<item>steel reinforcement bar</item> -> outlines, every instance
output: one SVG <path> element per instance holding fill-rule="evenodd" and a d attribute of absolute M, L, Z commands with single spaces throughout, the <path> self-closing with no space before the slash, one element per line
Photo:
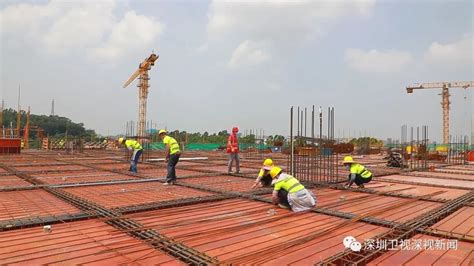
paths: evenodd
<path fill-rule="evenodd" d="M 396 226 L 389 231 L 374 237 L 374 239 L 387 240 L 387 249 L 369 249 L 365 248 L 365 243 L 360 252 L 355 252 L 350 250 L 346 250 L 319 262 L 317 265 L 344 265 L 348 264 L 353 265 L 363 265 L 381 255 L 388 250 L 396 248 L 396 244 L 401 240 L 411 238 L 422 230 L 427 230 L 432 232 L 436 232 L 427 228 L 453 213 L 469 202 L 474 199 L 474 191 L 470 192 L 446 203 L 442 206 L 417 217 L 409 221 Z"/>
<path fill-rule="evenodd" d="M 132 219 L 124 218 L 120 212 L 113 211 L 92 202 L 88 201 L 57 188 L 42 187 L 42 189 L 57 197 L 86 212 L 87 213 L 93 213 L 98 216 L 107 219 L 106 223 L 122 231 L 126 232 L 133 237 L 143 240 L 146 243 L 157 249 L 173 256 L 186 263 L 193 265 L 198 265 L 219 264 L 218 260 L 209 256 L 205 253 L 201 252 L 177 242 L 151 229 L 144 229 L 142 225 Z M 17 176 L 35 185 L 41 185 L 44 183 L 39 180 L 24 173 L 17 173 Z M 8 171 L 15 170 L 3 164 L 0 164 L 1 167 Z"/>

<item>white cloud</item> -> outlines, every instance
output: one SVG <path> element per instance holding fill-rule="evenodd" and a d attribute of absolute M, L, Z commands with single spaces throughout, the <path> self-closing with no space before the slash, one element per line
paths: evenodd
<path fill-rule="evenodd" d="M 0 11 L 0 32 L 5 40 L 19 42 L 24 45 L 43 50 L 49 53 L 58 55 L 73 54 L 84 55 L 89 58 L 114 59 L 119 55 L 128 54 L 137 50 L 150 49 L 150 45 L 155 42 L 165 26 L 153 18 L 135 14 L 133 10 L 126 12 L 123 18 L 119 19 L 113 14 L 118 2 L 114 0 L 86 1 L 65 1 L 53 0 L 43 4 L 11 4 Z"/>
<path fill-rule="evenodd" d="M 107 41 L 100 47 L 94 50 L 94 55 L 100 58 L 109 59 L 113 59 L 125 53 L 130 49 L 135 50 L 139 50 L 145 47 L 152 48 L 147 46 L 153 46 L 153 43 L 164 30 L 164 25 L 152 18 L 136 14 L 135 11 L 128 11 L 120 22 L 114 25 L 111 31 L 111 33 Z"/>
<path fill-rule="evenodd" d="M 55 53 L 68 53 L 72 50 L 91 47 L 101 42 L 103 37 L 114 23 L 113 10 L 115 7 L 115 2 L 111 1 L 83 1 L 80 5 L 76 4 L 70 5 L 60 5 L 61 12 L 52 18 L 52 24 L 42 29 L 41 36 L 41 41 L 50 52 Z"/>
<path fill-rule="evenodd" d="M 410 53 L 406 52 L 392 50 L 386 51 L 379 51 L 375 50 L 365 51 L 358 49 L 346 49 L 345 54 L 345 60 L 348 65 L 352 68 L 359 72 L 368 73 L 394 73 L 399 72 L 405 67 L 414 61 L 412 56 Z"/>
<path fill-rule="evenodd" d="M 308 0 L 288 1 L 284 0 L 230 1 L 213 0 L 208 9 L 207 41 L 204 47 L 211 47 L 216 44 L 225 49 L 239 45 L 232 53 L 228 66 L 234 68 L 259 64 L 270 59 L 271 55 L 268 48 L 272 47 L 274 51 L 291 50 L 303 42 L 313 40 L 328 30 L 329 26 L 338 20 L 356 16 L 368 16 L 373 9 L 376 0 L 339 0 L 335 1 L 325 0 Z M 197 49 L 202 52 L 208 49 Z"/>
<path fill-rule="evenodd" d="M 37 32 L 40 25 L 39 21 L 43 21 L 49 17 L 57 16 L 61 10 L 59 6 L 59 2 L 55 1 L 51 1 L 48 5 L 39 5 L 25 4 L 11 5 L 6 7 L 0 11 L 0 28 L 3 33 L 10 33 L 21 32 L 24 34 L 29 34 Z"/>
<path fill-rule="evenodd" d="M 355 15 L 364 16 L 369 15 L 373 7 L 376 0 L 319 1 L 307 0 L 305 1 L 238 1 L 234 2 L 228 1 L 213 1 L 209 8 L 208 15 L 209 19 L 208 26 L 208 34 L 210 39 L 224 39 L 229 36 L 241 35 L 244 39 L 293 42 L 302 39 L 311 39 L 320 33 L 323 25 L 338 18 Z"/>
<path fill-rule="evenodd" d="M 431 44 L 424 56 L 424 59 L 427 64 L 441 65 L 447 67 L 453 68 L 468 65 L 474 65 L 474 37 L 465 37 L 458 41 L 450 43 L 442 44 L 438 42 L 435 42 Z"/>
<path fill-rule="evenodd" d="M 267 46 L 262 42 L 257 42 L 246 40 L 239 45 L 234 51 L 230 60 L 228 66 L 232 68 L 236 68 L 244 66 L 250 66 L 259 64 L 271 59 L 271 55 L 265 50 Z"/>

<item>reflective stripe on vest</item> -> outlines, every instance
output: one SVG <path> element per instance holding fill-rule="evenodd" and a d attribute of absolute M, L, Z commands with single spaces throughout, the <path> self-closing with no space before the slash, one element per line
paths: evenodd
<path fill-rule="evenodd" d="M 302 186 L 302 184 L 300 184 L 299 182 L 294 184 L 288 189 L 289 194 L 290 192 L 291 194 L 291 190 L 301 185 Z"/>
<path fill-rule="evenodd" d="M 368 178 L 372 176 L 371 172 L 364 167 L 363 165 L 355 163 L 356 164 L 352 164 L 350 168 L 350 172 L 353 174 L 357 174 L 364 178 Z"/>
<path fill-rule="evenodd" d="M 297 192 L 303 189 L 304 187 L 295 177 L 288 175 L 287 178 L 281 181 L 281 182 L 285 183 L 282 185 L 282 189 L 286 190 L 289 193 Z M 285 187 L 287 182 L 291 181 L 295 181 L 295 183 L 286 189 Z M 300 187 L 299 189 L 297 188 Z M 294 190 L 296 191 L 291 191 Z"/>

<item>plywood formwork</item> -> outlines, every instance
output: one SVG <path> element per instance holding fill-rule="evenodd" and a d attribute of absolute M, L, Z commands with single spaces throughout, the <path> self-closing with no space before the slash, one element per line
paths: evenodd
<path fill-rule="evenodd" d="M 474 173 L 471 175 L 464 175 L 452 173 L 432 172 L 424 172 L 414 171 L 416 172 L 411 172 L 407 175 L 419 176 L 420 177 L 425 177 L 440 178 L 448 180 L 450 179 L 459 180 L 463 180 L 474 181 Z"/>
<path fill-rule="evenodd" d="M 217 176 L 207 177 L 203 176 L 199 177 L 189 178 L 184 179 L 179 183 L 188 184 L 196 184 L 213 189 L 228 191 L 237 191 L 241 192 L 248 191 L 252 190 L 252 186 L 255 182 L 255 180 L 239 177 L 226 175 Z"/>
<path fill-rule="evenodd" d="M 2 264 L 15 265 L 35 264 L 74 265 L 116 265 L 122 263 L 129 265 L 148 265 L 152 264 L 185 265 L 174 258 L 152 248 L 142 242 L 127 235 L 102 222 L 94 220 L 65 223 L 53 225 L 51 232 L 45 232 L 41 226 L 13 231 L 0 232 L 0 260 Z"/>
<path fill-rule="evenodd" d="M 13 166 L 12 168 L 17 171 L 26 172 L 36 172 L 55 171 L 74 170 L 74 171 L 81 170 L 89 170 L 91 169 L 84 166 L 76 165 L 54 164 L 53 165 L 39 166 L 17 166 L 19 167 Z"/>
<path fill-rule="evenodd" d="M 380 257 L 369 263 L 368 265 L 411 265 L 415 266 L 420 265 L 454 265 L 471 266 L 474 260 L 474 244 L 457 240 L 457 248 L 448 249 L 446 246 L 443 248 L 424 249 L 423 245 L 429 241 L 444 240 L 445 245 L 449 240 L 441 238 L 437 238 L 421 234 L 413 237 L 413 241 L 420 240 L 423 247 L 421 249 L 411 250 L 403 250 L 389 251 Z"/>
<path fill-rule="evenodd" d="M 313 264 L 344 250 L 342 239 L 348 235 L 361 239 L 371 238 L 404 222 L 410 222 L 427 213 L 468 193 L 472 188 L 464 182 L 469 182 L 469 175 L 439 172 L 421 172 L 424 176 L 412 176 L 418 173 L 411 173 L 377 177 L 363 189 L 347 190 L 338 185 L 308 184 L 319 200 L 316 208 L 310 212 L 295 214 L 269 204 L 270 189 L 250 189 L 263 160 L 242 160 L 242 176 L 228 175 L 225 154 L 221 152 L 185 152 L 182 157 L 210 157 L 206 161 L 178 163 L 178 186 L 162 186 L 166 172 L 166 162 L 139 164 L 137 176 L 128 172 L 129 163 L 122 152 L 104 151 L 92 151 L 82 155 L 60 155 L 44 152 L 0 157 L 0 199 L 11 204 L 0 205 L 1 221 L 15 225 L 0 233 L 0 241 L 5 237 L 21 246 L 17 253 L 11 253 L 11 262 L 23 263 L 92 264 L 132 264 L 169 263 L 186 262 L 193 249 L 204 252 L 194 256 L 207 263 L 262 264 Z M 422 240 L 434 237 L 457 238 L 463 247 L 472 244 L 472 212 L 473 207 L 465 206 L 436 223 L 422 232 L 433 236 L 420 235 Z M 377 169 L 385 170 L 381 156 L 370 156 L 362 158 Z M 77 228 L 83 228 L 97 240 L 92 245 L 82 232 L 64 229 L 73 225 Z M 471 255 L 462 252 L 462 256 L 447 256 L 460 265 Z M 46 223 L 53 224 L 53 233 L 45 233 L 36 225 Z M 23 235 L 37 240 L 31 247 L 18 238 Z M 129 238 L 153 229 L 155 233 L 147 237 Z M 168 241 L 166 246 L 150 246 L 150 241 Z M 286 156 L 277 155 L 277 164 L 286 165 Z M 444 166 L 439 169 L 466 170 L 463 166 Z M 0 259 L 10 253 L 0 244 Z M 69 241 L 61 241 L 54 233 L 56 229 Z M 402 262 L 412 254 L 396 253 Z M 136 251 L 121 244 L 131 242 Z M 40 242 L 48 243 L 46 250 L 38 246 Z M 171 257 L 160 252 L 174 250 Z M 114 221 L 120 222 L 113 227 L 105 224 Z M 109 255 L 113 250 L 124 251 L 120 254 Z M 101 216 L 98 220 L 76 221 L 87 218 L 91 219 Z M 68 251 L 68 256 L 56 249 Z M 387 250 L 380 258 L 391 253 Z M 20 190 L 7 191 L 9 187 Z M 341 176 L 348 174 L 344 171 L 340 171 Z M 120 227 L 130 223 L 132 227 Z M 26 253 L 25 259 L 17 260 Z M 210 260 L 215 255 L 218 261 Z M 443 254 L 439 260 L 447 259 Z"/>
<path fill-rule="evenodd" d="M 350 191 L 340 191 L 329 189 L 312 189 L 313 193 L 317 196 L 319 207 L 328 208 L 332 210 L 353 214 L 360 215 L 371 212 L 378 209 L 389 208 L 391 210 L 372 216 L 375 218 L 396 222 L 404 222 L 433 209 L 441 205 L 440 203 L 432 202 L 414 202 L 407 199 L 354 192 Z M 392 208 L 389 206 L 395 206 Z"/>
<path fill-rule="evenodd" d="M 59 215 L 75 214 L 79 213 L 79 210 L 73 206 L 57 198 L 42 190 L 36 189 L 35 190 L 15 191 L 6 191 L 0 192 L 0 221 L 24 218 L 31 218 L 52 216 Z"/>
<path fill-rule="evenodd" d="M 441 231 L 449 235 L 450 234 L 454 235 L 455 234 L 469 237 L 474 243 L 474 207 L 464 207 L 450 215 L 441 221 L 430 227 L 436 230 Z"/>
<path fill-rule="evenodd" d="M 465 180 L 449 180 L 441 178 L 428 178 L 412 176 L 398 175 L 391 175 L 387 176 L 380 177 L 377 179 L 384 181 L 394 181 L 409 182 L 422 184 L 433 185 L 448 187 L 456 187 L 468 189 L 474 189 L 474 182 Z"/>
<path fill-rule="evenodd" d="M 12 187 L 27 186 L 31 186 L 31 184 L 18 177 L 14 175 L 4 175 L 0 176 L 0 189 L 3 189 Z"/>
<path fill-rule="evenodd" d="M 214 166 L 216 165 L 209 165 L 205 166 L 202 166 L 189 168 L 189 169 L 196 170 L 200 170 L 208 172 L 223 173 L 227 173 L 228 167 L 225 165 L 220 165 Z M 257 171 L 254 168 L 240 167 L 240 171 L 243 172 L 247 173 L 251 173 Z M 234 173 L 236 170 L 235 162 L 234 164 L 232 170 Z"/>
<path fill-rule="evenodd" d="M 283 265 L 293 263 L 307 263 L 321 256 L 327 256 L 343 250 L 342 239 L 348 234 L 352 234 L 357 237 L 371 237 L 387 229 L 358 222 L 338 229 L 309 241 L 302 241 L 297 245 L 298 251 L 294 253 L 282 253 L 277 256 L 261 251 L 270 246 L 284 245 L 290 241 L 296 242 L 309 234 L 314 234 L 327 229 L 333 225 L 344 222 L 344 219 L 311 213 L 304 213 L 296 214 L 286 210 L 277 209 L 275 213 L 268 210 L 275 209 L 271 205 L 245 200 L 229 200 L 221 202 L 201 204 L 180 208 L 134 214 L 130 217 L 175 239 L 217 258 L 223 263 L 235 261 L 241 256 L 250 256 L 245 260 L 249 263 L 256 259 L 266 259 L 268 263 Z"/>
<path fill-rule="evenodd" d="M 96 171 L 92 170 L 90 171 L 81 171 L 77 172 L 57 173 L 35 174 L 30 175 L 47 184 L 69 184 L 84 183 L 93 182 L 116 181 L 122 180 L 139 179 L 133 176 L 108 172 L 104 171 Z"/>
<path fill-rule="evenodd" d="M 130 167 L 130 163 L 116 162 L 114 163 L 108 163 L 102 164 L 104 163 L 98 164 L 96 166 L 102 169 L 106 169 L 123 170 L 125 171 L 129 169 Z M 144 170 L 153 168 L 153 166 L 145 164 L 141 164 L 139 170 Z"/>
<path fill-rule="evenodd" d="M 399 194 L 411 196 L 423 196 L 431 194 L 437 192 L 442 191 L 444 192 L 434 196 L 431 199 L 448 200 L 454 199 L 465 194 L 469 192 L 469 190 L 461 189 L 442 188 L 438 187 L 433 187 L 428 184 L 424 185 L 402 184 L 396 183 L 392 183 L 380 181 L 369 182 L 365 187 L 372 190 L 382 192 L 395 192 Z"/>
<path fill-rule="evenodd" d="M 210 193 L 188 188 L 177 186 L 163 186 L 162 183 L 152 182 L 154 183 L 124 184 L 81 187 L 65 188 L 64 190 L 82 198 L 90 200 L 108 208 L 112 208 L 130 206 L 155 202 L 166 201 L 174 199 L 180 199 L 211 195 Z"/>
<path fill-rule="evenodd" d="M 167 169 L 165 168 L 153 168 L 143 169 L 139 168 L 138 170 L 140 175 L 145 177 L 152 178 L 162 178 L 166 177 L 167 173 Z M 202 175 L 204 173 L 197 171 L 182 169 L 179 165 L 176 169 L 176 172 L 177 178 L 184 176 L 198 175 Z"/>

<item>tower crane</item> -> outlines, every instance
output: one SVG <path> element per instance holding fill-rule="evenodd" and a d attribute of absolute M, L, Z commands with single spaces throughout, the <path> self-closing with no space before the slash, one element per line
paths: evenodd
<path fill-rule="evenodd" d="M 451 88 L 463 88 L 465 89 L 474 87 L 474 81 L 464 81 L 462 82 L 437 82 L 421 83 L 417 83 L 411 86 L 406 87 L 407 93 L 413 93 L 414 90 L 419 89 L 442 89 L 441 95 L 442 99 L 441 104 L 443 112 L 443 143 L 448 145 L 449 141 L 449 114 L 450 104 L 449 95 L 450 97 L 449 90 Z"/>
<path fill-rule="evenodd" d="M 146 112 L 148 91 L 149 86 L 148 81 L 149 79 L 148 72 L 154 64 L 159 57 L 159 56 L 153 53 L 152 54 L 141 63 L 140 63 L 138 68 L 123 85 L 123 88 L 125 88 L 133 81 L 138 77 L 140 81 L 138 85 L 139 89 L 139 103 L 138 136 L 139 139 L 145 137 Z"/>

